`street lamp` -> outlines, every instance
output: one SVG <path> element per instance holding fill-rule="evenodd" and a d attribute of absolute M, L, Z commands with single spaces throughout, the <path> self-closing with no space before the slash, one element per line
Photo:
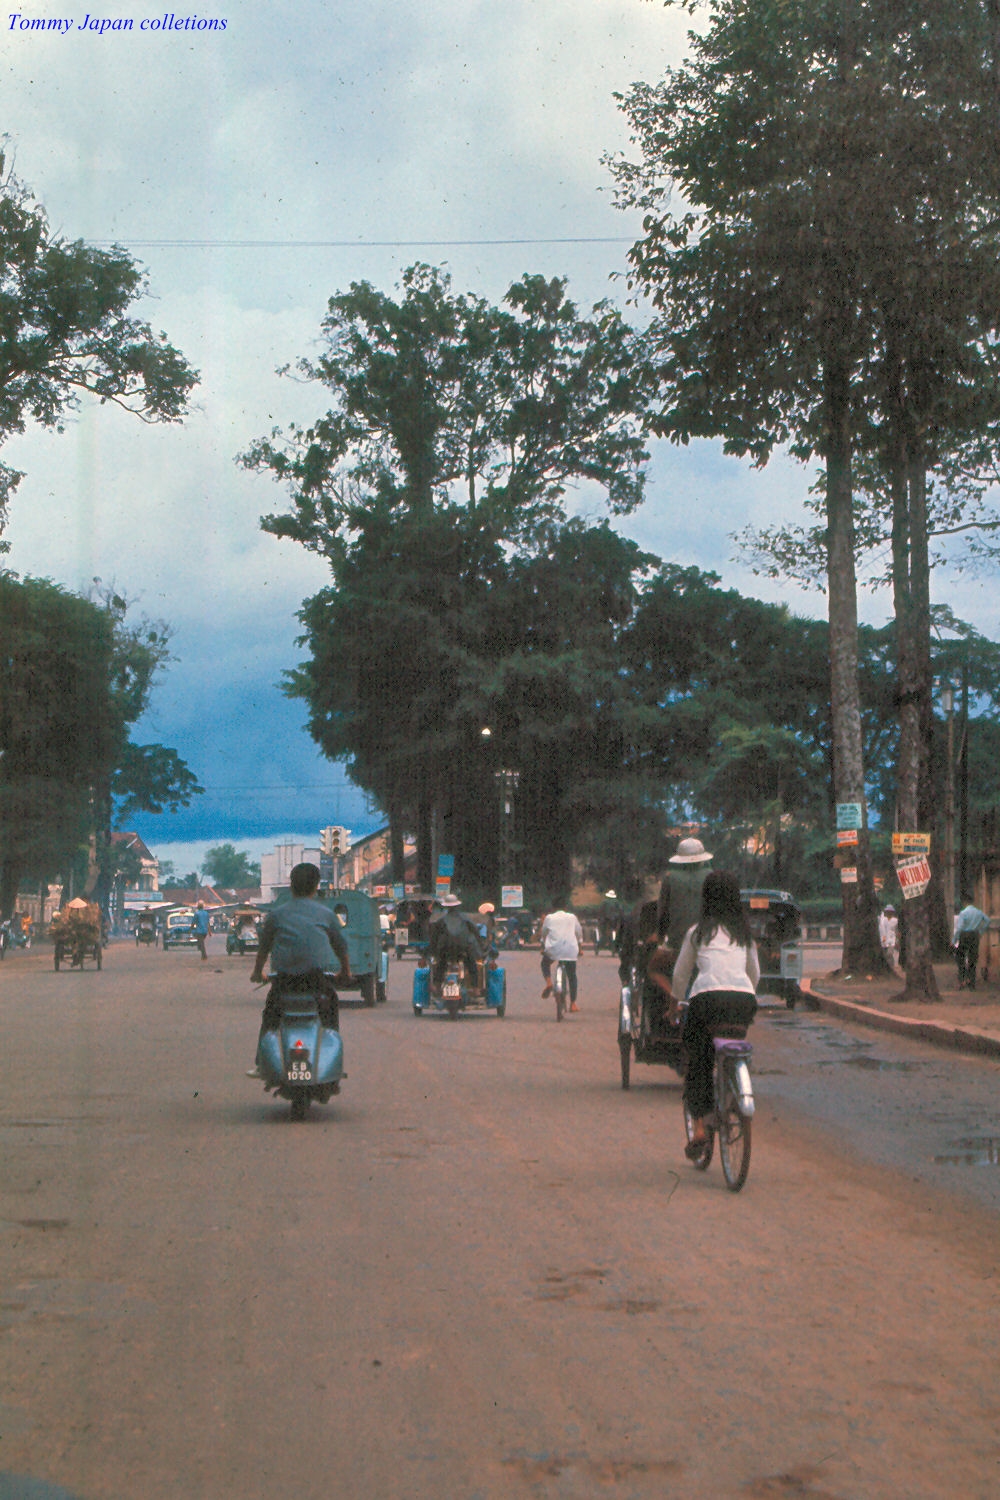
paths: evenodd
<path fill-rule="evenodd" d="M 494 772 L 494 778 L 498 786 L 500 799 L 499 870 L 500 884 L 512 883 L 511 878 L 514 873 L 512 867 L 514 796 L 519 784 L 519 771 L 509 768 L 502 768 Z"/>

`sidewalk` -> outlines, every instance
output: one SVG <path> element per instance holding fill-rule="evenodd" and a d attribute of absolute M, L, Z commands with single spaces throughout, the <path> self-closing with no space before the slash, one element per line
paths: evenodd
<path fill-rule="evenodd" d="M 903 977 L 871 979 L 817 975 L 803 979 L 802 988 L 821 1010 L 867 1026 L 981 1056 L 1000 1057 L 1000 983 L 977 981 L 976 991 L 958 991 L 956 967 L 951 962 L 934 965 L 941 1000 L 934 1002 L 902 1002 Z"/>

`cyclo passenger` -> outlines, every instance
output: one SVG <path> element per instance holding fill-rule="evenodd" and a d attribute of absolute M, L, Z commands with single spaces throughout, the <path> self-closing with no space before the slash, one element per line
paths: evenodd
<path fill-rule="evenodd" d="M 313 863 L 299 863 L 290 872 L 291 899 L 268 913 L 261 925 L 259 947 L 251 978 L 252 984 L 264 983 L 264 964 L 272 954 L 271 984 L 263 1010 L 258 1042 L 265 1032 L 279 1028 L 281 1017 L 281 995 L 291 993 L 316 994 L 321 1025 L 339 1030 L 339 999 L 332 979 L 326 972 L 334 955 L 339 961 L 339 976 L 344 982 L 352 978 L 349 953 L 340 922 L 335 912 L 315 898 L 320 882 L 320 869 Z M 247 1076 L 260 1076 L 257 1063 Z"/>
<path fill-rule="evenodd" d="M 676 1025 L 681 1004 L 690 987 L 689 1002 L 682 1032 L 687 1058 L 683 1097 L 693 1121 L 692 1136 L 684 1151 L 693 1160 L 701 1155 L 713 1117 L 714 1036 L 721 1030 L 747 1029 L 757 1012 L 756 987 L 761 975 L 758 957 L 741 901 L 739 879 L 729 871 L 710 871 L 702 888 L 701 916 L 685 936 L 670 979 L 652 971 L 649 976 L 670 998 L 669 1019 Z"/>
<path fill-rule="evenodd" d="M 428 952 L 432 967 L 431 982 L 434 989 L 439 992 L 449 965 L 459 962 L 464 963 L 471 983 L 475 984 L 477 963 L 485 956 L 486 950 L 471 920 L 460 911 L 461 901 L 456 895 L 448 894 L 441 898 L 440 909 L 432 914 L 429 925 Z"/>

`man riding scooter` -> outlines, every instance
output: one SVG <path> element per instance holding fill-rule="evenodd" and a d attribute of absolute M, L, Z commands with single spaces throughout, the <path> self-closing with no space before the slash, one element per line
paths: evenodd
<path fill-rule="evenodd" d="M 334 955 L 339 963 L 339 976 L 344 982 L 351 978 L 349 954 L 338 917 L 331 908 L 314 899 L 320 883 L 320 870 L 312 863 L 300 863 L 290 871 L 291 899 L 268 913 L 261 926 L 258 954 L 251 976 L 252 984 L 264 983 L 264 964 L 273 953 L 270 989 L 263 1010 L 260 1035 L 281 1025 L 281 993 L 307 992 L 317 994 L 321 1024 L 335 1030 L 339 1030 L 339 1000 L 334 984 L 326 972 Z M 257 1062 L 246 1076 L 261 1077 Z"/>

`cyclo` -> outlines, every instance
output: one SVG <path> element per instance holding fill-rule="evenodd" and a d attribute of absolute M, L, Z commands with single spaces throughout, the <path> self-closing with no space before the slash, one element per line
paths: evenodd
<path fill-rule="evenodd" d="M 135 940 L 136 946 L 143 944 L 156 946 L 158 942 L 158 934 L 156 913 L 149 911 L 142 911 L 137 916 L 135 926 Z"/>

